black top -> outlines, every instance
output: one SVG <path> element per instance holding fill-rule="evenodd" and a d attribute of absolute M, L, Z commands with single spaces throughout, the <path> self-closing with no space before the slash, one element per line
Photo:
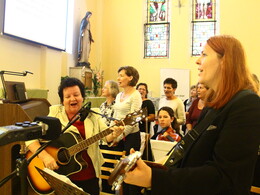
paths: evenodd
<path fill-rule="evenodd" d="M 212 122 L 211 127 L 215 126 L 215 128 L 209 128 L 188 148 L 180 165 L 176 168 L 170 168 L 167 173 L 163 170 L 152 168 L 152 195 L 173 193 L 177 195 L 191 194 L 210 195 L 243 195 L 250 194 L 250 189 L 252 182 L 254 167 L 256 162 L 258 149 L 260 142 L 260 111 L 260 100 L 258 95 L 251 93 L 235 101 L 232 106 L 223 113 Z"/>
<path fill-rule="evenodd" d="M 147 112 L 148 116 L 150 114 L 155 114 L 155 109 L 154 105 L 151 100 L 147 99 L 148 100 L 144 100 L 142 103 L 142 108 L 146 108 L 145 107 L 147 108 Z M 141 121 L 140 123 L 139 121 L 139 128 L 141 132 L 146 132 L 146 123 L 145 121 Z M 150 133 L 150 122 L 148 122 L 148 133 Z"/>

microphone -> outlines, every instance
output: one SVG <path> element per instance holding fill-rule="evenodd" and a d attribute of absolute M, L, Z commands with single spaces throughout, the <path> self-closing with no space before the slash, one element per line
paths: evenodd
<path fill-rule="evenodd" d="M 27 121 L 23 122 L 16 122 L 15 125 L 12 125 L 0 127 L 0 146 L 14 142 L 19 141 L 26 141 L 41 138 L 48 140 L 52 140 L 56 139 L 60 136 L 61 132 L 61 124 L 59 119 L 58 118 L 50 117 L 36 117 L 34 122 Z"/>
<path fill-rule="evenodd" d="M 47 140 L 54 140 L 58 138 L 60 136 L 61 132 L 61 124 L 59 119 L 54 117 L 44 116 L 37 116 L 39 117 L 35 117 L 34 121 L 37 122 L 38 125 L 42 127 L 42 134 L 41 138 Z"/>
<path fill-rule="evenodd" d="M 91 102 L 87 102 L 79 111 L 80 119 L 81 122 L 85 120 L 88 115 L 91 111 L 90 108 L 91 110 Z"/>

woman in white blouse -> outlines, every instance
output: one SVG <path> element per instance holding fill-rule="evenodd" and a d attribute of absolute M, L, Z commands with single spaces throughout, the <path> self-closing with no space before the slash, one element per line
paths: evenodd
<path fill-rule="evenodd" d="M 124 90 L 116 96 L 114 107 L 114 118 L 119 119 L 124 119 L 127 114 L 131 113 L 140 109 L 142 104 L 142 99 L 140 93 L 135 89 L 135 85 L 136 85 L 139 79 L 139 74 L 137 70 L 133 67 L 131 66 L 123 66 L 118 69 L 118 79 L 117 77 L 118 85 Z M 117 147 L 121 150 L 125 150 L 126 151 L 126 155 L 128 155 L 131 148 L 135 148 L 133 149 L 138 150 L 140 149 L 140 141 L 141 143 L 139 128 L 137 123 L 136 125 L 132 126 L 126 125 L 124 132 L 117 140 L 119 142 Z"/>
<path fill-rule="evenodd" d="M 114 118 L 119 119 L 124 119 L 127 114 L 131 113 L 140 109 L 142 104 L 142 100 L 141 96 L 139 92 L 135 87 L 139 79 L 139 73 L 134 67 L 130 66 L 123 66 L 118 69 L 118 77 L 117 79 L 119 86 L 124 90 L 116 96 L 114 107 Z M 126 155 L 129 155 L 131 147 L 136 150 L 140 150 L 141 141 L 139 127 L 138 123 L 133 126 L 127 125 L 126 124 L 123 134 L 117 138 L 118 144 L 114 149 L 117 150 L 126 151 Z M 141 189 L 140 187 L 127 184 L 123 183 L 123 195 L 141 195 Z"/>

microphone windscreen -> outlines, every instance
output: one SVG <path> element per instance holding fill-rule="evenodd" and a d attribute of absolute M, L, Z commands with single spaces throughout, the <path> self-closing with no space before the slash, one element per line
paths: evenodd
<path fill-rule="evenodd" d="M 91 102 L 87 102 L 80 110 L 79 113 L 80 111 L 80 121 L 84 121 L 88 115 L 90 111 L 91 107 Z"/>
<path fill-rule="evenodd" d="M 34 121 L 39 122 L 40 122 L 44 123 L 48 125 L 48 129 L 46 130 L 46 134 L 42 136 L 42 139 L 48 140 L 52 140 L 56 139 L 60 136 L 61 132 L 61 124 L 59 119 L 54 117 L 44 116 L 37 116 L 39 117 L 35 117 Z"/>

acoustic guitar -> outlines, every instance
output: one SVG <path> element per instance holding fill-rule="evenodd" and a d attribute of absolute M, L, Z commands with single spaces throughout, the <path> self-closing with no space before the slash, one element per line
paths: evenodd
<path fill-rule="evenodd" d="M 56 140 L 44 149 L 56 160 L 59 167 L 57 170 L 54 170 L 56 173 L 68 176 L 75 173 L 80 172 L 83 168 L 87 167 L 87 163 L 83 159 L 81 153 L 84 149 L 85 150 L 92 144 L 103 138 L 113 132 L 109 127 L 99 133 L 87 139 L 83 140 L 80 135 L 72 132 L 67 132 L 63 134 Z M 35 191 L 40 194 L 48 194 L 54 191 L 50 186 L 40 174 L 35 167 L 42 169 L 44 169 L 44 164 L 40 158 L 35 157 L 28 166 L 28 180 L 30 184 Z M 140 110 L 129 114 L 122 120 L 115 125 L 133 125 L 137 123 L 147 116 L 147 111 L 144 109 L 140 109 Z M 28 151 L 26 155 L 27 160 L 34 154 L 32 152 Z"/>

